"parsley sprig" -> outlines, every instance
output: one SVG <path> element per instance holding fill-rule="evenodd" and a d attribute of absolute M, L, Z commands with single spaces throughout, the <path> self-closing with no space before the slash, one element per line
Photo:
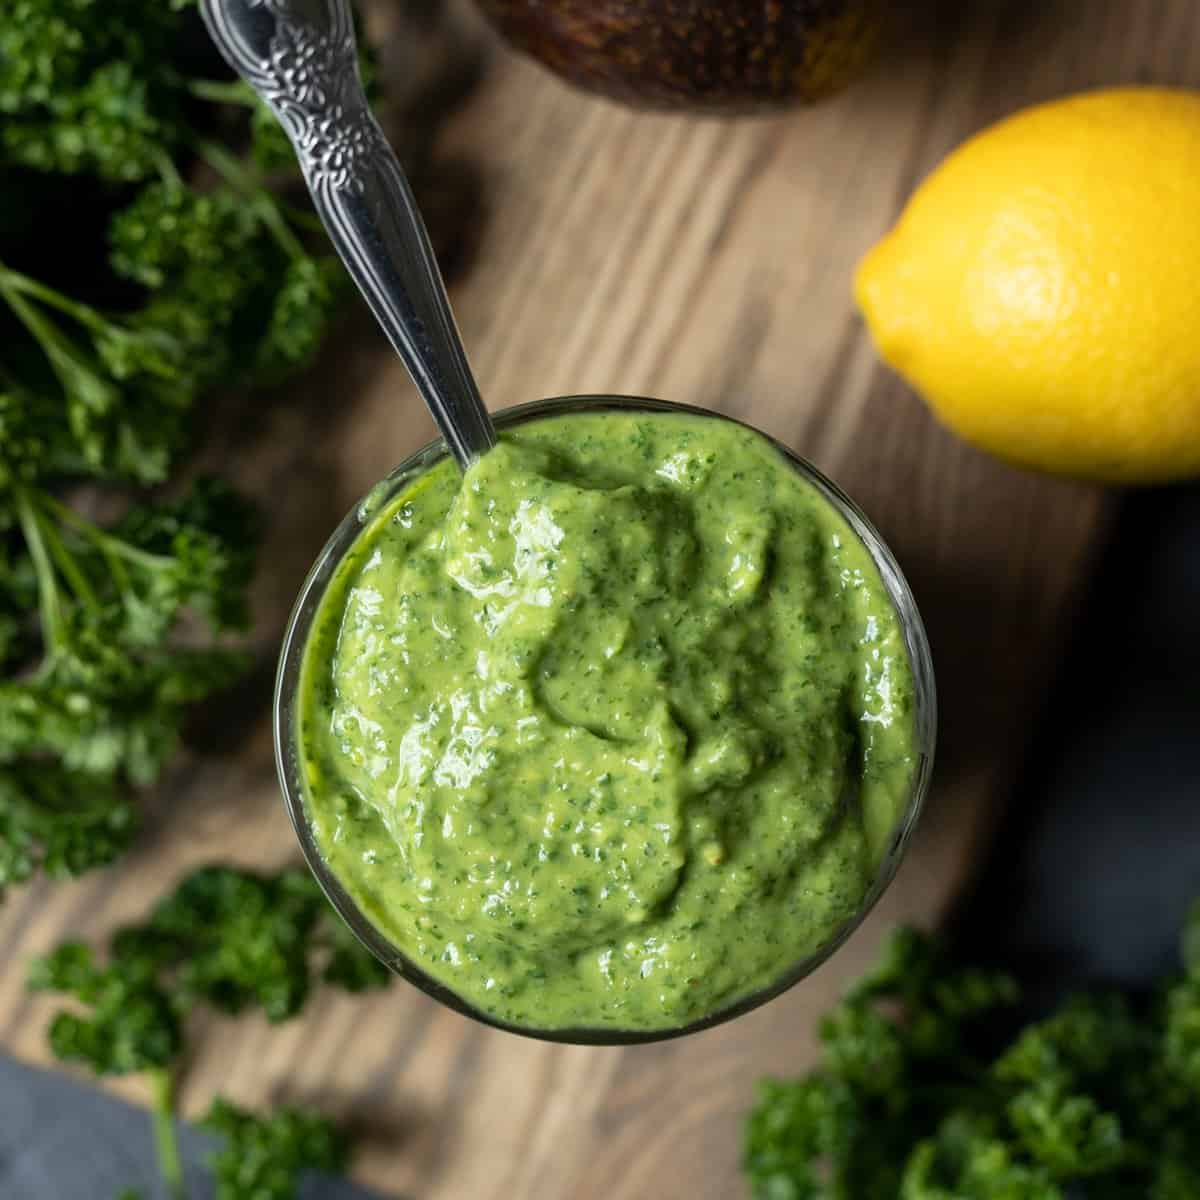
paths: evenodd
<path fill-rule="evenodd" d="M 1200 1196 L 1200 903 L 1184 931 L 1183 973 L 1148 998 L 1098 993 L 1075 996 L 1047 1017 L 1020 1028 L 1016 980 L 1002 973 L 959 968 L 937 942 L 910 930 L 896 934 L 880 967 L 857 986 L 822 1023 L 823 1064 L 797 1081 L 765 1080 L 745 1130 L 744 1168 L 758 1200 L 1104 1200 L 1136 1196 L 1164 1200 Z"/>
<path fill-rule="evenodd" d="M 202 1008 L 231 1015 L 260 1009 L 273 1024 L 295 1017 L 319 982 L 356 992 L 386 984 L 389 973 L 362 949 L 329 906 L 309 872 L 292 868 L 268 875 L 225 866 L 205 866 L 191 873 L 141 923 L 117 931 L 102 962 L 85 942 L 68 941 L 31 965 L 30 988 L 62 993 L 75 1002 L 53 1018 L 48 1032 L 51 1051 L 63 1061 L 81 1065 L 98 1075 L 146 1074 L 153 1097 L 153 1119 L 161 1174 L 173 1200 L 186 1196 L 174 1124 L 176 1075 L 185 1050 L 189 1016 Z M 303 1170 L 342 1170 L 347 1156 L 347 1140 L 321 1116 L 292 1108 L 256 1116 L 218 1097 L 202 1124 L 222 1136 L 225 1143 L 212 1160 L 219 1200 L 290 1200 Z"/>

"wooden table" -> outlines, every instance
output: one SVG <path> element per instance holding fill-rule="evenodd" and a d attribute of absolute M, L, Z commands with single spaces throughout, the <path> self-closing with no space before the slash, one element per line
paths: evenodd
<path fill-rule="evenodd" d="M 1188 0 L 1151 2 L 929 3 L 874 75 L 823 108 L 765 120 L 724 122 L 636 114 L 574 93 L 529 64 L 498 53 L 465 104 L 432 130 L 432 99 L 407 113 L 424 196 L 451 225 L 446 244 L 461 263 L 475 250 L 454 291 L 465 339 L 492 407 L 567 392 L 622 391 L 654 394 L 735 412 L 798 448 L 845 486 L 876 520 L 907 570 L 927 619 L 938 667 L 944 718 L 935 793 L 908 862 L 873 918 L 813 979 L 748 1018 L 685 1041 L 632 1049 L 559 1048 L 489 1031 L 438 1007 L 402 983 L 368 1001 L 322 994 L 299 1021 L 273 1031 L 254 1019 L 205 1025 L 184 1083 L 184 1108 L 195 1112 L 218 1088 L 247 1103 L 294 1098 L 361 1122 L 369 1134 L 357 1174 L 389 1194 L 432 1200 L 725 1198 L 737 1195 L 738 1125 L 759 1075 L 798 1071 L 813 1061 L 814 1018 L 872 955 L 884 927 L 900 918 L 935 923 L 969 873 L 1037 709 L 1103 524 L 1106 502 L 1098 492 L 1005 469 L 938 430 L 917 400 L 878 363 L 850 303 L 850 278 L 857 259 L 890 224 L 918 180 L 967 133 L 1020 105 L 1084 86 L 1121 81 L 1200 82 L 1200 11 Z M 274 781 L 265 704 L 278 637 L 295 589 L 329 529 L 360 493 L 432 432 L 403 372 L 361 317 L 348 322 L 318 369 L 285 395 L 241 406 L 236 432 L 208 456 L 261 498 L 272 522 L 256 600 L 262 666 L 225 719 L 202 727 L 203 752 L 187 755 L 154 798 L 149 829 L 130 861 L 71 885 L 30 886 L 0 907 L 0 1043 L 22 1057 L 44 1063 L 43 1027 L 52 1004 L 23 994 L 23 961 L 69 933 L 96 938 L 143 911 L 187 866 L 218 859 L 274 865 L 297 855 Z M 396 78 L 421 78 L 443 102 L 456 93 L 428 65 L 490 42 L 454 7 L 438 31 L 393 42 Z"/>

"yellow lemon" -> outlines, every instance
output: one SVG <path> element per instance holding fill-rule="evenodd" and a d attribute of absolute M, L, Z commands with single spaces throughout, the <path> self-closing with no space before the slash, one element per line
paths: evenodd
<path fill-rule="evenodd" d="M 970 441 L 1006 460 L 1053 472 L 1112 482 L 1158 482 L 1200 474 L 1200 93 L 1156 88 L 1126 88 L 1085 94 L 1026 110 L 984 131 L 952 154 L 916 192 L 894 230 L 863 260 L 856 278 L 856 295 L 882 356 L 922 394 L 942 421 Z"/>

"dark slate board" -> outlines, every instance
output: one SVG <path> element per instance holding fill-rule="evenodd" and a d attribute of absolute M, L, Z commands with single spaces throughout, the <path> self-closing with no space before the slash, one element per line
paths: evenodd
<path fill-rule="evenodd" d="M 5 1200 L 111 1200 L 127 1188 L 140 1188 L 147 1200 L 156 1200 L 163 1195 L 156 1166 L 150 1122 L 145 1112 L 66 1077 L 30 1068 L 0 1055 L 0 1196 Z M 184 1158 L 190 1200 L 209 1200 L 214 1192 L 201 1163 L 212 1141 L 192 1128 L 180 1128 L 181 1151 Z M 299 1200 L 372 1200 L 374 1194 L 345 1182 L 313 1176 L 305 1181 Z"/>
<path fill-rule="evenodd" d="M 962 955 L 1011 965 L 1050 995 L 1091 982 L 1136 988 L 1151 984 L 1177 964 L 1177 938 L 1191 901 L 1200 896 L 1200 486 L 1138 493 L 1125 503 L 1057 687 L 1040 727 L 1030 762 L 1001 835 L 956 928 Z"/>

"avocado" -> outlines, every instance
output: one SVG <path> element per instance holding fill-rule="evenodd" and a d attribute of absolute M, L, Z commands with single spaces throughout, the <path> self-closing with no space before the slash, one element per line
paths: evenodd
<path fill-rule="evenodd" d="M 883 0 L 476 0 L 484 12 L 508 41 L 576 85 L 637 106 L 715 112 L 742 112 L 816 100 L 840 89 L 867 60 L 878 40 Z"/>

